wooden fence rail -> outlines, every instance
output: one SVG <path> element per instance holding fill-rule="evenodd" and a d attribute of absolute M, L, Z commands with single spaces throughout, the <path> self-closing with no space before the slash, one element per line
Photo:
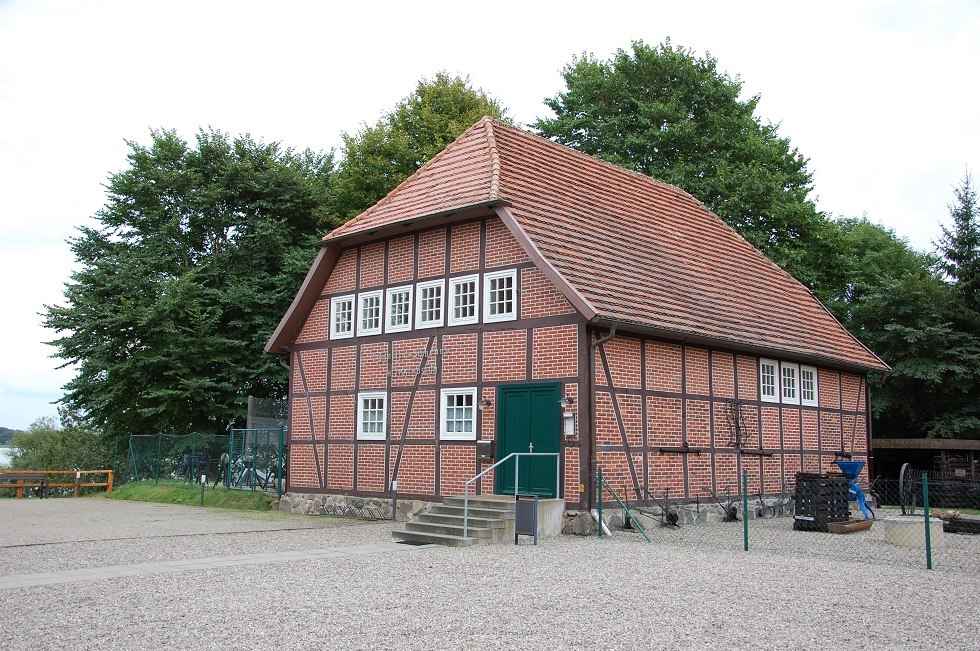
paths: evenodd
<path fill-rule="evenodd" d="M 0 470 L 0 488 L 16 488 L 16 498 L 23 498 L 24 488 L 40 488 L 42 498 L 49 488 L 74 487 L 74 497 L 80 496 L 80 489 L 84 487 L 105 487 L 107 495 L 112 493 L 114 477 L 114 470 Z M 49 475 L 74 475 L 74 482 L 54 482 L 49 480 Z M 98 482 L 82 481 L 82 475 L 105 475 L 105 481 Z"/>

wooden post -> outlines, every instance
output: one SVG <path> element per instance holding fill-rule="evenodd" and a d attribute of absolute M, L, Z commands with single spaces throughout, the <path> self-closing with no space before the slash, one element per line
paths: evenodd
<path fill-rule="evenodd" d="M 21 499 L 23 498 L 23 487 L 25 483 L 25 479 L 18 479 L 18 485 L 16 491 L 16 498 Z"/>
<path fill-rule="evenodd" d="M 106 494 L 109 495 L 112 493 L 113 488 L 114 476 L 114 470 L 109 470 L 107 474 L 107 487 Z"/>
<path fill-rule="evenodd" d="M 75 477 L 74 494 L 75 498 L 80 496 L 80 478 L 81 474 L 80 470 L 75 470 Z"/>

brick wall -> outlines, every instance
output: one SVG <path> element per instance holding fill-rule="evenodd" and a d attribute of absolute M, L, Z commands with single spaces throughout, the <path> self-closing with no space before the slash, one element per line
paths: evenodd
<path fill-rule="evenodd" d="M 628 476 L 629 459 L 640 453 L 645 466 L 637 466 L 637 486 L 630 485 L 630 491 L 648 491 L 660 497 L 668 488 L 673 499 L 703 499 L 709 489 L 721 493 L 741 493 L 741 471 L 748 471 L 750 492 L 778 493 L 794 482 L 796 472 L 834 469 L 834 453 L 840 451 L 843 431 L 846 449 L 860 459 L 866 459 L 866 423 L 862 377 L 829 369 L 818 369 L 819 407 L 760 402 L 758 394 L 758 357 L 625 335 L 620 335 L 603 345 L 596 362 L 597 392 L 595 443 L 600 464 L 610 464 L 610 472 L 619 479 Z M 741 414 L 742 453 L 734 446 L 736 414 Z M 685 444 L 701 453 L 664 450 L 660 448 L 684 449 Z"/>
<path fill-rule="evenodd" d="M 475 441 L 442 441 L 439 435 L 440 388 L 475 387 L 479 397 L 491 403 L 475 415 L 478 439 L 496 439 L 496 391 L 500 384 L 536 381 L 561 382 L 563 392 L 572 396 L 578 435 L 561 439 L 563 480 L 566 500 L 578 504 L 580 484 L 589 484 L 580 459 L 589 429 L 586 385 L 580 386 L 585 344 L 579 340 L 582 319 L 497 218 L 455 224 L 352 247 L 341 254 L 317 302 L 296 338 L 290 386 L 290 486 L 309 492 L 350 492 L 371 496 L 386 493 L 396 475 L 401 495 L 428 497 L 460 492 L 464 481 L 487 465 L 476 463 Z M 758 356 L 621 334 L 601 347 L 597 360 L 595 454 L 618 493 L 625 484 L 632 499 L 647 490 L 659 496 L 669 490 L 672 499 L 706 499 L 706 490 L 737 492 L 739 472 L 749 470 L 752 489 L 776 492 L 799 470 L 829 469 L 843 437 L 858 459 L 865 457 L 867 436 L 862 377 L 820 367 L 818 374 L 819 408 L 758 402 Z M 480 274 L 503 267 L 517 269 L 518 321 L 435 328 L 330 341 L 329 337 L 330 297 L 463 274 Z M 358 391 L 384 391 L 387 397 L 387 431 L 383 441 L 357 440 L 355 423 Z M 740 454 L 733 447 L 732 410 L 742 414 L 745 448 L 764 449 L 767 456 Z M 700 455 L 662 452 L 660 448 L 681 448 L 686 445 L 703 450 Z M 494 491 L 490 476 L 481 481 L 481 492 Z"/>

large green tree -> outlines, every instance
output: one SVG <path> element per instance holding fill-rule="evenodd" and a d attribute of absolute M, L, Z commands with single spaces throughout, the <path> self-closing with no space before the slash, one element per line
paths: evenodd
<path fill-rule="evenodd" d="M 110 436 L 156 432 L 218 431 L 244 416 L 246 396 L 282 397 L 287 374 L 274 357 L 263 353 L 263 345 L 287 307 L 314 254 L 315 237 L 335 225 L 327 216 L 332 157 L 287 149 L 216 131 L 200 131 L 193 146 L 171 131 L 153 131 L 149 147 L 130 142 L 129 167 L 109 178 L 107 204 L 94 216 L 98 226 L 83 228 L 70 242 L 79 267 L 66 285 L 64 304 L 46 307 L 45 324 L 57 332 L 55 355 L 78 371 L 60 402 Z"/>
<path fill-rule="evenodd" d="M 606 61 L 587 53 L 573 59 L 562 72 L 567 89 L 544 101 L 555 117 L 538 119 L 534 126 L 540 134 L 586 153 L 686 189 L 761 250 L 826 299 L 843 283 L 838 257 L 838 232 L 808 198 L 813 182 L 805 159 L 775 127 L 762 121 L 756 114 L 759 96 L 741 99 L 742 83 L 719 70 L 713 56 L 697 57 L 689 50 L 665 43 L 652 47 L 639 40 Z"/>
<path fill-rule="evenodd" d="M 420 79 L 414 92 L 402 100 L 372 126 L 365 126 L 356 134 L 342 133 L 343 146 L 342 157 L 334 176 L 333 211 L 343 220 L 350 219 L 378 201 L 476 122 L 485 115 L 506 120 L 506 109 L 495 99 L 481 90 L 472 87 L 469 79 L 440 72 L 432 80 Z"/>
<path fill-rule="evenodd" d="M 870 376 L 876 436 L 886 437 L 980 438 L 980 330 L 976 311 L 969 306 L 975 294 L 976 277 L 970 270 L 976 259 L 975 197 L 969 179 L 965 179 L 950 210 L 953 226 L 945 227 L 935 255 L 919 254 L 888 230 L 861 220 L 842 220 L 839 225 L 843 234 L 845 267 L 849 281 L 838 302 L 831 305 L 847 327 L 894 368 L 890 374 Z"/>

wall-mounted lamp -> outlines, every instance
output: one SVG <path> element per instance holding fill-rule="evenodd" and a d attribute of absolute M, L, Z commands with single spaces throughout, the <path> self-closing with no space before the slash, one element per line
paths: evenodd
<path fill-rule="evenodd" d="M 560 405 L 563 409 L 566 408 L 574 403 L 574 398 L 566 393 L 559 402 Z"/>
<path fill-rule="evenodd" d="M 488 407 L 492 404 L 492 400 L 489 398 L 482 398 L 477 404 L 478 410 L 482 411 L 484 408 Z"/>

